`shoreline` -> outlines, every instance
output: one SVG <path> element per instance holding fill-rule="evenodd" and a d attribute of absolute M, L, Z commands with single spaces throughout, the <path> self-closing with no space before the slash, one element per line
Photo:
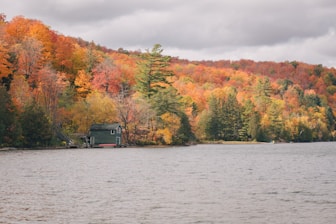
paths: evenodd
<path fill-rule="evenodd" d="M 115 147 L 115 149 L 122 148 L 149 148 L 147 149 L 154 148 L 160 148 L 181 147 L 186 147 L 198 145 L 207 145 L 205 144 L 214 145 L 246 145 L 267 144 L 283 144 L 310 143 L 322 143 L 320 142 L 267 142 L 245 141 L 205 141 L 196 144 L 184 145 L 131 145 L 124 147 Z M 56 150 L 77 149 L 102 149 L 105 147 L 101 148 L 95 148 L 73 147 L 68 147 L 57 146 L 53 147 L 46 147 L 30 148 L 26 148 L 6 147 L 0 148 L 0 152 L 11 151 L 18 151 L 23 150 L 21 151 L 30 150 Z M 113 149 L 108 147 L 105 149 Z M 327 142 L 334 142 L 332 141 L 324 141 Z"/>
<path fill-rule="evenodd" d="M 198 144 L 221 144 L 225 145 L 230 144 L 263 144 L 267 142 L 248 141 L 204 141 Z"/>

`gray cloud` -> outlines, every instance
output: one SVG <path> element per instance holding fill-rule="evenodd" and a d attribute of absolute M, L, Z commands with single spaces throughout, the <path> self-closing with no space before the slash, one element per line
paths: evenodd
<path fill-rule="evenodd" d="M 335 41 L 336 19 L 336 2 L 332 0 L 275 0 L 271 1 L 265 0 L 186 0 L 182 1 L 174 0 L 116 0 L 112 1 L 104 0 L 42 0 L 18 1 L 1 0 L 9 2 L 1 7 L 6 15 L 10 18 L 16 15 L 22 15 L 28 18 L 39 19 L 57 31 L 63 34 L 82 38 L 115 49 L 122 47 L 129 50 L 146 49 L 151 47 L 156 43 L 162 44 L 166 52 L 182 58 L 205 60 L 248 58 L 254 60 L 273 60 L 277 61 L 294 60 L 330 66 L 336 66 L 336 48 Z"/>

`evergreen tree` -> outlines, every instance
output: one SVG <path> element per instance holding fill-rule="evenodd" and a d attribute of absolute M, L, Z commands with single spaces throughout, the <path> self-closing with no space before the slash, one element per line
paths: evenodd
<path fill-rule="evenodd" d="M 332 110 L 329 106 L 326 106 L 326 111 L 327 125 L 329 132 L 331 132 L 335 130 L 335 117 Z"/>
<path fill-rule="evenodd" d="M 259 141 L 263 141 L 263 134 L 261 130 L 261 127 L 260 122 L 261 118 L 260 114 L 256 111 L 253 111 L 250 117 L 249 122 L 248 130 L 248 134 L 251 138 L 253 140 Z"/>
<path fill-rule="evenodd" d="M 255 111 L 255 107 L 250 99 L 245 104 L 242 109 L 242 128 L 240 132 L 240 138 L 243 140 L 261 140 L 257 137 L 259 136 L 260 128 L 260 117 L 259 112 Z"/>
<path fill-rule="evenodd" d="M 193 134 L 189 120 L 186 114 L 184 113 L 183 112 L 180 116 L 180 127 L 177 131 L 177 133 L 175 137 L 173 138 L 173 142 L 174 144 L 183 145 L 195 140 L 196 139 L 194 134 Z"/>
<path fill-rule="evenodd" d="M 24 141 L 24 146 L 28 147 L 32 147 L 47 146 L 50 142 L 52 138 L 52 130 L 51 125 L 45 113 L 40 106 L 33 105 L 29 105 L 22 114 L 21 117 L 22 133 Z"/>
<path fill-rule="evenodd" d="M 224 140 L 231 141 L 236 140 L 240 140 L 240 136 L 239 134 L 241 129 L 243 125 L 241 117 L 241 107 L 238 102 L 236 98 L 236 95 L 230 93 L 226 101 L 224 101 L 224 102 L 221 113 L 222 114 L 221 119 L 222 117 L 223 130 Z"/>
<path fill-rule="evenodd" d="M 298 129 L 299 131 L 295 137 L 294 135 L 295 141 L 302 142 L 309 142 L 313 141 L 313 131 L 311 129 L 301 122 L 298 125 Z"/>
<path fill-rule="evenodd" d="M 173 74 L 168 68 L 170 60 L 170 56 L 164 56 L 160 53 L 164 52 L 160 44 L 155 44 L 150 53 L 149 51 L 143 54 L 141 60 L 138 65 L 139 69 L 139 74 L 135 77 L 137 82 L 135 87 L 138 92 L 142 94 L 142 96 L 148 100 L 152 99 L 152 96 L 169 86 L 171 86 L 171 84 L 167 78 L 173 76 Z"/>
<path fill-rule="evenodd" d="M 213 140 L 219 140 L 222 138 L 221 131 L 223 127 L 222 121 L 220 113 L 220 105 L 219 101 L 216 97 L 212 96 L 211 96 L 209 100 L 209 115 L 207 119 L 205 129 L 205 133 L 208 139 Z"/>
<path fill-rule="evenodd" d="M 180 104 L 181 97 L 177 92 L 177 90 L 173 87 L 171 86 L 158 92 L 153 96 L 151 100 L 152 108 L 156 111 L 158 116 L 159 116 L 167 112 L 179 115 L 179 114 L 181 110 L 181 102 Z"/>
<path fill-rule="evenodd" d="M 271 84 L 271 83 L 268 77 L 267 77 L 263 79 L 259 79 L 255 89 L 255 101 L 259 111 L 263 112 L 267 112 L 266 111 L 271 102 L 271 95 L 273 90 Z"/>
<path fill-rule="evenodd" d="M 268 128 L 268 133 L 272 140 L 278 140 L 283 137 L 284 131 L 284 124 L 282 120 L 281 109 L 278 104 L 273 102 L 269 108 L 267 112 L 268 115 L 270 120 L 270 124 Z"/>
<path fill-rule="evenodd" d="M 20 141 L 19 143 L 18 139 L 20 135 L 20 126 L 17 119 L 17 113 L 16 109 L 11 100 L 10 96 L 6 90 L 4 86 L 0 86 L 0 106 L 0 119 L 0 147 L 5 146 L 19 146 Z"/>
<path fill-rule="evenodd" d="M 184 143 L 186 137 L 183 137 L 184 133 L 182 126 L 185 126 L 187 121 L 190 127 L 189 120 L 184 118 L 181 106 L 181 97 L 170 81 L 169 78 L 173 76 L 173 72 L 169 70 L 170 61 L 170 57 L 162 55 L 163 50 L 160 44 L 156 44 L 149 53 L 148 51 L 142 55 L 140 62 L 138 64 L 139 72 L 136 78 L 136 83 L 135 88 L 147 102 L 155 112 L 155 117 L 150 117 L 147 121 L 147 126 L 151 131 L 153 136 L 155 136 L 155 132 L 162 122 L 160 118 L 161 115 L 168 113 L 174 114 L 180 117 L 182 123 L 180 132 L 176 138 L 182 143 Z"/>
<path fill-rule="evenodd" d="M 321 100 L 318 95 L 314 94 L 306 94 L 305 96 L 304 94 L 303 101 L 303 105 L 305 105 L 308 109 L 308 107 L 312 107 L 321 106 Z"/>
<path fill-rule="evenodd" d="M 240 140 L 240 133 L 243 126 L 241 115 L 241 107 L 238 102 L 235 94 L 229 94 L 226 100 L 217 98 L 214 96 L 211 97 L 209 101 L 209 109 L 210 111 L 207 123 L 205 129 L 206 135 L 209 139 L 214 140 L 225 140 L 229 141 L 234 140 Z"/>

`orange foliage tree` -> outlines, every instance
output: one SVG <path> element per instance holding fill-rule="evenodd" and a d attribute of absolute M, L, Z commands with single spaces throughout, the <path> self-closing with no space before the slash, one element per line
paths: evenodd
<path fill-rule="evenodd" d="M 37 75 L 38 71 L 42 66 L 42 46 L 41 42 L 32 37 L 26 37 L 22 42 L 22 43 L 15 46 L 15 52 L 17 56 L 17 66 L 16 70 L 17 70 L 19 74 L 21 74 L 25 75 L 29 82 L 31 86 L 31 87 L 35 88 L 36 87 Z"/>
<path fill-rule="evenodd" d="M 98 90 L 103 91 L 107 93 L 118 93 L 121 87 L 121 73 L 119 69 L 115 66 L 110 58 L 106 58 L 105 60 L 94 67 L 92 72 L 93 74 L 92 87 Z"/>
<path fill-rule="evenodd" d="M 8 75 L 12 73 L 12 65 L 9 61 L 9 52 L 7 47 L 4 42 L 0 40 L 0 79 L 8 77 Z"/>
<path fill-rule="evenodd" d="M 15 75 L 11 83 L 11 87 L 9 91 L 10 94 L 13 102 L 16 107 L 21 112 L 23 111 L 25 107 L 32 104 L 34 97 L 27 80 L 26 79 L 23 75 Z"/>

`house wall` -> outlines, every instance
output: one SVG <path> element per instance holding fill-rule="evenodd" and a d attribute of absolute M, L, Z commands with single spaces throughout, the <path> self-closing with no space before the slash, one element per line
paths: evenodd
<path fill-rule="evenodd" d="M 107 130 L 109 131 L 103 130 L 105 131 L 98 131 L 94 130 L 96 131 L 91 131 L 91 136 L 95 138 L 94 143 L 97 144 L 116 144 L 116 135 L 111 135 L 111 131 Z"/>
<path fill-rule="evenodd" d="M 96 146 L 107 144 L 107 145 L 114 144 L 118 146 L 120 146 L 122 141 L 122 130 L 120 125 L 114 125 L 110 127 L 109 126 L 111 125 L 107 124 L 95 124 L 90 128 L 90 132 L 89 134 L 91 142 L 90 143 L 93 147 Z"/>

